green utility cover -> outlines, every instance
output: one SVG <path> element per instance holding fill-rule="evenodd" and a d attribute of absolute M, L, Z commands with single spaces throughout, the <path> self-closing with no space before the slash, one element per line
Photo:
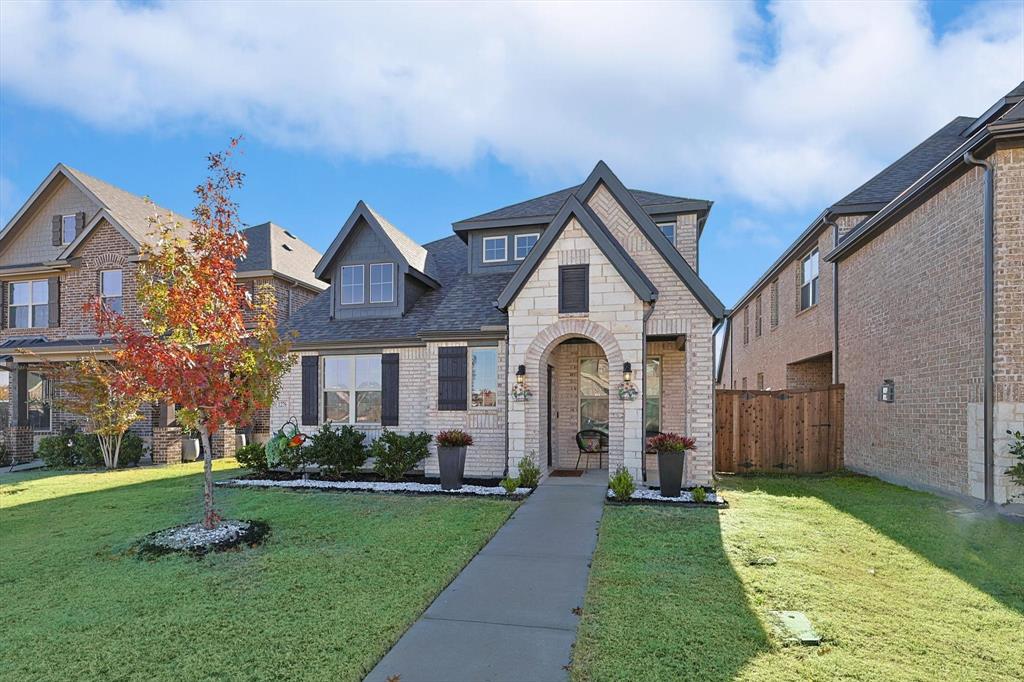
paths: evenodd
<path fill-rule="evenodd" d="M 783 627 L 791 636 L 802 644 L 816 646 L 820 644 L 821 638 L 814 630 L 808 618 L 802 612 L 790 611 L 772 611 L 771 614 L 780 622 Z"/>

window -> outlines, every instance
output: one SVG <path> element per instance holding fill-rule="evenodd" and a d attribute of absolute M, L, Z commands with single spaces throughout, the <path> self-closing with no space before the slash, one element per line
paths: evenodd
<path fill-rule="evenodd" d="M 27 372 L 26 376 L 27 400 L 27 410 L 29 426 L 35 431 L 49 431 L 51 427 L 51 382 L 38 374 Z"/>
<path fill-rule="evenodd" d="M 661 366 L 662 362 L 660 357 L 648 357 L 644 377 L 646 422 L 645 431 L 648 434 L 661 431 L 662 421 L 661 407 L 662 403 L 661 388 Z"/>
<path fill-rule="evenodd" d="M 609 419 L 608 386 L 608 364 L 606 358 L 581 358 L 579 368 L 579 430 L 594 429 L 607 431 Z"/>
<path fill-rule="evenodd" d="M 36 280 L 34 281 L 12 282 L 9 287 L 9 311 L 8 320 L 10 328 L 48 327 L 49 297 L 48 280 Z"/>
<path fill-rule="evenodd" d="M 539 238 L 539 234 L 523 234 L 515 236 L 515 260 L 524 260 Z"/>
<path fill-rule="evenodd" d="M 760 294 L 755 298 L 755 337 L 760 337 L 762 334 L 762 298 Z"/>
<path fill-rule="evenodd" d="M 675 236 L 676 228 L 675 222 L 668 222 L 664 223 L 658 223 L 657 225 L 659 229 L 674 246 L 676 242 Z"/>
<path fill-rule="evenodd" d="M 113 312 L 119 313 L 123 313 L 122 298 L 122 270 L 106 270 L 100 272 L 100 293 L 103 305 Z"/>
<path fill-rule="evenodd" d="M 778 279 L 771 281 L 770 290 L 770 322 L 772 329 L 778 326 L 779 322 Z"/>
<path fill-rule="evenodd" d="M 370 264 L 370 303 L 390 303 L 394 301 L 394 263 Z"/>
<path fill-rule="evenodd" d="M 61 234 L 62 244 L 65 245 L 70 244 L 76 237 L 77 228 L 76 230 L 77 219 L 75 215 L 63 215 L 61 218 Z"/>
<path fill-rule="evenodd" d="M 362 304 L 364 301 L 364 265 L 342 266 L 341 301 L 342 305 L 357 304 Z"/>
<path fill-rule="evenodd" d="M 485 237 L 483 240 L 483 262 L 503 262 L 507 260 L 507 236 L 501 236 L 499 237 Z"/>
<path fill-rule="evenodd" d="M 749 306 L 744 307 L 743 314 L 743 342 L 745 346 L 749 343 Z"/>
<path fill-rule="evenodd" d="M 379 424 L 381 420 L 381 355 L 351 355 L 349 356 L 327 356 L 323 361 L 324 393 L 324 420 L 353 424 Z"/>
<path fill-rule="evenodd" d="M 764 373 L 757 373 L 757 390 L 764 390 Z"/>
<path fill-rule="evenodd" d="M 800 309 L 803 310 L 809 308 L 818 302 L 819 270 L 819 250 L 815 249 L 803 259 L 801 270 L 802 276 L 800 292 Z"/>
<path fill-rule="evenodd" d="M 471 388 L 470 403 L 472 407 L 495 407 L 498 382 L 497 347 L 471 348 Z"/>
<path fill-rule="evenodd" d="M 567 313 L 589 312 L 589 265 L 572 265 L 570 266 L 559 266 L 559 313 Z"/>
<path fill-rule="evenodd" d="M 741 382 L 742 390 L 746 390 L 747 388 L 747 381 L 746 377 L 743 377 Z"/>

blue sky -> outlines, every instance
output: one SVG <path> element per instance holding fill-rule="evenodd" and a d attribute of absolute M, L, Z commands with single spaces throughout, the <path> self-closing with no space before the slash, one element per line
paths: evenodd
<path fill-rule="evenodd" d="M 787 3 L 606 6 L 581 16 L 576 5 L 409 6 L 384 12 L 373 6 L 311 4 L 287 11 L 274 5 L 109 4 L 0 7 L 0 221 L 5 223 L 55 163 L 61 161 L 188 215 L 206 152 L 221 148 L 231 134 L 243 133 L 246 186 L 237 196 L 246 223 L 274 220 L 322 251 L 360 198 L 422 242 L 451 235 L 450 222 L 580 182 L 598 159 L 605 159 L 628 186 L 716 201 L 701 244 L 701 275 L 730 306 L 814 216 L 956 115 L 976 115 L 1023 79 L 1022 3 L 886 3 L 875 5 Z M 68 48 L 62 52 L 23 41 L 45 33 Z"/>

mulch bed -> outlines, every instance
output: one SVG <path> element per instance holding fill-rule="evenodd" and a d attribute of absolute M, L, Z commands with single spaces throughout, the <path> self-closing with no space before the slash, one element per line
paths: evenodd
<path fill-rule="evenodd" d="M 191 531 L 207 532 L 196 523 L 173 527 L 149 534 L 138 543 L 135 550 L 138 557 L 144 559 L 152 559 L 172 554 L 184 554 L 197 558 L 201 558 L 211 552 L 228 551 L 246 546 L 254 547 L 262 543 L 271 531 L 267 523 L 257 520 L 224 521 L 224 525 L 244 526 L 240 531 L 223 533 L 223 538 L 195 544 L 189 544 L 179 541 L 168 540 L 170 535 L 187 534 Z"/>

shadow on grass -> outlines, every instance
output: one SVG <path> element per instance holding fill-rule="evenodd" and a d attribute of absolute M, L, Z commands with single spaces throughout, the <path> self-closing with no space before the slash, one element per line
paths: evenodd
<path fill-rule="evenodd" d="M 1019 613 L 1024 614 L 1024 565 L 1021 561 L 1024 544 L 1024 526 L 989 513 L 976 513 L 954 500 L 886 483 L 874 478 L 851 473 L 842 473 L 824 477 L 801 477 L 789 476 L 749 478 L 733 477 L 729 486 L 749 490 L 757 489 L 768 494 L 815 498 L 860 521 L 941 569 L 955 576 Z"/>
<path fill-rule="evenodd" d="M 771 649 L 768 635 L 749 603 L 743 584 L 731 565 L 723 542 L 717 509 L 674 509 L 657 506 L 607 507 L 602 523 L 598 548 L 594 556 L 586 602 L 575 649 L 572 671 L 574 680 L 724 680 L 733 679 L 752 658 Z"/>

